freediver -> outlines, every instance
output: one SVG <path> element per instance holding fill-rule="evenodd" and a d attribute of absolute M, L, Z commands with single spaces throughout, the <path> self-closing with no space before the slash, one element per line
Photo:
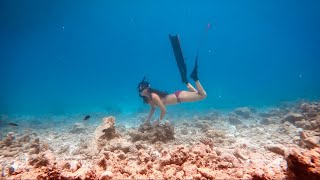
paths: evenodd
<path fill-rule="evenodd" d="M 145 80 L 145 76 L 143 79 L 138 85 L 139 96 L 143 98 L 143 102 L 150 105 L 151 109 L 149 114 L 145 122 L 145 123 L 149 123 L 155 111 L 156 107 L 160 108 L 161 112 L 160 116 L 156 122 L 160 124 L 164 117 L 166 113 L 166 105 L 170 105 L 175 104 L 186 102 L 193 102 L 205 99 L 207 95 L 199 80 L 197 71 L 198 67 L 197 60 L 198 62 L 198 53 L 196 57 L 195 65 L 190 77 L 195 83 L 197 88 L 194 88 L 189 82 L 187 76 L 187 70 L 185 62 L 183 56 L 178 35 L 173 36 L 169 34 L 169 38 L 174 52 L 175 57 L 180 73 L 182 81 L 187 87 L 189 91 L 182 90 L 178 90 L 171 94 L 152 88 L 151 89 L 150 83 Z"/>

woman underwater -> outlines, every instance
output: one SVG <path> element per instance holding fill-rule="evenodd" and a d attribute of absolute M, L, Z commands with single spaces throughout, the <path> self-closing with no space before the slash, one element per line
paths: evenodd
<path fill-rule="evenodd" d="M 190 76 L 190 78 L 194 80 L 197 88 L 194 88 L 189 82 L 187 78 L 187 71 L 185 62 L 183 56 L 178 36 L 173 36 L 169 35 L 169 36 L 173 49 L 177 63 L 183 83 L 185 83 L 189 91 L 178 90 L 171 94 L 170 94 L 151 88 L 149 82 L 145 81 L 145 77 L 138 85 L 138 89 L 140 97 L 142 97 L 144 103 L 148 103 L 151 107 L 149 115 L 144 123 L 149 123 L 151 118 L 153 115 L 157 106 L 161 109 L 161 113 L 157 123 L 161 123 L 166 113 L 166 105 L 168 105 L 186 102 L 192 102 L 201 100 L 205 99 L 207 95 L 204 89 L 200 83 L 198 77 L 197 69 L 198 67 L 197 63 L 198 55 L 197 55 L 194 68 Z"/>

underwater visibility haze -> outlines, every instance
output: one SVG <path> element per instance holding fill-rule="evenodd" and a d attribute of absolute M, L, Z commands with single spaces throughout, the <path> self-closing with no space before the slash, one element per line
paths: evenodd
<path fill-rule="evenodd" d="M 180 39 L 189 74 L 193 67 L 197 50 L 199 49 L 199 77 L 208 94 L 207 100 L 191 105 L 182 105 L 183 108 L 194 107 L 198 109 L 214 108 L 219 109 L 243 106 L 267 106 L 302 99 L 319 99 L 320 88 L 319 73 L 320 42 L 319 1 L 313 1 L 203 1 L 97 1 L 93 2 L 81 1 L 1 1 L 1 66 L 1 91 L 0 112 L 8 114 L 14 113 L 35 114 L 76 112 L 115 109 L 124 113 L 133 113 L 143 106 L 135 88 L 145 75 L 153 87 L 169 92 L 185 88 L 180 78 L 168 37 L 169 34 L 178 34 Z"/>

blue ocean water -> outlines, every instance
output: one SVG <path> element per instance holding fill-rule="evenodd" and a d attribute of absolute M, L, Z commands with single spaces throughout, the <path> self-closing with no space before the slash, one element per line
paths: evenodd
<path fill-rule="evenodd" d="M 320 96 L 320 61 L 320 1 L 314 0 L 302 1 L 298 0 L 224 1 L 151 1 L 147 0 L 131 1 L 127 0 L 117 1 L 87 1 L 11 0 L 1 0 L 0 5 L 0 114 L 53 114 L 101 112 L 119 114 L 133 114 L 147 110 L 148 106 L 143 104 L 137 92 L 137 85 L 145 75 L 152 87 L 170 92 L 186 89 L 180 78 L 168 36 L 168 34 L 179 34 L 184 55 L 190 73 L 193 67 L 196 54 L 199 48 L 199 78 L 208 95 L 207 100 L 170 107 L 172 113 L 179 109 L 198 112 L 209 109 L 225 109 L 243 106 L 262 107 L 276 105 L 287 101 L 312 100 L 319 100 Z"/>

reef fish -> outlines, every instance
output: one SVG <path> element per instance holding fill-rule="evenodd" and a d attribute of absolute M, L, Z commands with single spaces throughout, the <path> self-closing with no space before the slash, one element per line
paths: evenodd
<path fill-rule="evenodd" d="M 88 120 L 90 117 L 90 115 L 86 115 L 84 119 L 84 120 Z"/>
<path fill-rule="evenodd" d="M 14 123 L 9 123 L 10 126 L 18 126 L 18 124 Z"/>

